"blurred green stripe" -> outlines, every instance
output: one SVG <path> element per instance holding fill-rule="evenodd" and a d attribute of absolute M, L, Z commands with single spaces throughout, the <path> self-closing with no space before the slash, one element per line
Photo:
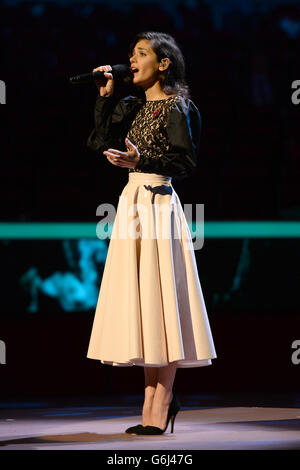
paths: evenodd
<path fill-rule="evenodd" d="M 0 223 L 0 239 L 48 239 L 97 238 L 96 227 L 99 233 L 100 227 L 110 236 L 112 229 L 112 224 L 105 224 L 101 227 L 101 222 L 97 223 L 82 223 L 40 222 L 36 223 L 26 222 L 10 222 L 6 223 Z M 204 223 L 204 234 L 205 238 L 296 238 L 300 237 L 300 222 L 291 222 L 261 221 L 257 222 L 253 221 L 234 222 L 228 221 L 209 221 Z M 200 237 L 203 233 L 203 224 L 193 222 L 188 224 L 193 236 Z"/>

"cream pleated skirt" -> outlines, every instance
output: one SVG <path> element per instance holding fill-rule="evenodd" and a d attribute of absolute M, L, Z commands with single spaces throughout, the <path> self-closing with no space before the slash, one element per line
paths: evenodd
<path fill-rule="evenodd" d="M 208 366 L 216 356 L 213 340 L 197 269 L 190 231 L 178 196 L 171 183 L 173 178 L 152 173 L 129 172 L 129 179 L 120 196 L 110 240 L 88 349 L 87 357 L 115 366 L 139 366 L 160 367 L 176 361 L 178 368 Z"/>

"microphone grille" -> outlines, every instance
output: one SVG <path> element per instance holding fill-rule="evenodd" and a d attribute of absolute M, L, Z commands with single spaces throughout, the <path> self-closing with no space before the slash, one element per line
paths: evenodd
<path fill-rule="evenodd" d="M 123 78 L 129 75 L 130 75 L 130 69 L 128 65 L 124 64 L 118 64 L 112 66 L 112 71 L 113 75 Z"/>

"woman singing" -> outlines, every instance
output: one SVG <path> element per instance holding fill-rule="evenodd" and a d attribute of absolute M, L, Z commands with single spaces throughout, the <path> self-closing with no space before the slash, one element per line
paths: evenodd
<path fill-rule="evenodd" d="M 142 424 L 126 429 L 126 433 L 143 434 L 161 434 L 166 431 L 170 419 L 172 433 L 176 415 L 180 407 L 179 401 L 172 389 L 177 368 L 208 366 L 216 354 L 197 269 L 190 231 L 178 196 L 171 182 L 190 176 L 196 168 L 201 128 L 201 117 L 197 108 L 189 97 L 189 90 L 185 80 L 185 67 L 183 55 L 175 41 L 170 35 L 158 32 L 145 32 L 137 35 L 128 50 L 133 84 L 142 96 L 127 96 L 119 100 L 114 96 L 114 81 L 110 65 L 97 67 L 94 71 L 105 71 L 103 80 L 96 81 L 99 89 L 95 107 L 95 126 L 88 139 L 88 148 L 105 155 L 110 163 L 128 170 L 128 182 L 125 186 L 120 197 L 110 241 L 97 304 L 87 357 L 114 366 L 144 366 L 145 384 L 145 394 L 142 412 Z M 125 220 L 128 231 L 121 236 Z M 132 234 L 134 226 L 137 235 Z"/>

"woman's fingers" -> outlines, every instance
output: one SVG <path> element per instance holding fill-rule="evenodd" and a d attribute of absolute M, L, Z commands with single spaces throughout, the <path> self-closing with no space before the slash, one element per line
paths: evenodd
<path fill-rule="evenodd" d="M 105 77 L 111 79 L 113 79 L 113 77 L 112 73 L 109 73 L 112 71 L 112 67 L 110 65 L 106 65 L 104 66 L 100 66 L 94 69 L 93 68 L 93 72 L 98 72 L 96 71 L 104 72 Z"/>
<path fill-rule="evenodd" d="M 122 164 L 126 164 L 127 161 L 123 158 L 128 155 L 124 152 L 116 151 L 115 150 L 113 151 L 104 151 L 103 153 L 108 159 L 113 164 L 122 166 Z M 117 152 L 119 153 L 114 153 Z M 114 149 L 110 149 L 112 150 Z M 121 155 L 122 154 L 124 155 Z"/>
<path fill-rule="evenodd" d="M 109 155 L 106 155 L 107 158 L 109 162 L 116 165 L 117 163 L 118 162 L 114 160 L 117 160 L 113 157 Z"/>
<path fill-rule="evenodd" d="M 134 150 L 135 148 L 135 147 L 131 141 L 126 137 L 125 139 L 125 143 L 127 147 L 131 150 Z"/>
<path fill-rule="evenodd" d="M 112 71 L 112 67 L 110 65 L 106 65 L 104 66 L 100 66 L 94 69 L 93 68 L 93 72 L 98 71 L 110 72 Z"/>
<path fill-rule="evenodd" d="M 103 153 L 108 159 L 111 163 L 118 166 L 131 168 L 133 164 L 136 151 L 136 149 L 134 145 L 130 142 L 128 146 L 128 152 L 121 151 L 116 149 L 109 148 L 108 150 L 104 151 L 103 152 Z M 133 150 L 129 149 L 129 145 L 133 146 Z"/>
<path fill-rule="evenodd" d="M 134 165 L 132 159 L 124 152 L 119 152 L 121 153 L 125 153 L 126 157 L 123 157 L 119 154 L 107 151 L 102 152 L 106 156 L 110 163 L 116 166 L 126 168 L 134 168 Z"/>
<path fill-rule="evenodd" d="M 115 158 L 108 156 L 107 155 L 107 160 L 108 158 L 109 162 L 116 166 L 123 167 L 127 166 L 128 164 L 128 163 L 122 160 L 120 160 L 120 158 L 115 159 Z"/>
<path fill-rule="evenodd" d="M 110 148 L 106 151 L 114 154 L 116 154 L 116 155 L 124 158 L 128 158 L 128 153 L 126 152 L 120 151 L 116 149 L 110 149 Z"/>

